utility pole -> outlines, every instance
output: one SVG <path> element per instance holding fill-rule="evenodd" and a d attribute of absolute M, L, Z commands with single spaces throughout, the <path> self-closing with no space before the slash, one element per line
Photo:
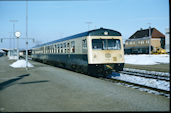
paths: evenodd
<path fill-rule="evenodd" d="M 26 40 L 27 38 L 26 43 L 26 70 L 28 70 L 28 0 L 26 0 Z"/>
<path fill-rule="evenodd" d="M 149 25 L 149 56 L 151 53 L 151 28 L 150 24 L 152 23 L 148 23 Z"/>
<path fill-rule="evenodd" d="M 11 38 L 9 44 L 9 48 L 11 51 L 12 47 Z M 9 32 L 9 38 L 12 37 L 13 33 L 14 32 Z"/>
<path fill-rule="evenodd" d="M 14 43 L 14 47 L 13 47 L 15 50 L 15 23 L 19 21 L 17 20 L 8 20 L 13 23 L 13 35 Z"/>

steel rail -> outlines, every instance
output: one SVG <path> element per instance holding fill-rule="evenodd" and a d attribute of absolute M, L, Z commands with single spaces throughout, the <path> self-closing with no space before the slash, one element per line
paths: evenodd
<path fill-rule="evenodd" d="M 170 96 L 170 91 L 156 88 L 148 86 L 135 83 L 127 81 L 117 79 L 113 78 L 100 78 L 100 79 L 109 81 L 113 82 L 117 83 L 115 82 L 119 83 L 123 83 L 129 85 L 138 86 L 136 87 L 148 89 L 159 92 L 160 94 L 161 95 L 168 96 L 163 94 L 169 94 Z"/>
<path fill-rule="evenodd" d="M 125 68 L 122 70 L 126 71 L 135 72 L 145 74 L 156 76 L 169 77 L 170 77 L 170 73 L 160 72 L 152 71 L 142 70 L 130 68 Z"/>
<path fill-rule="evenodd" d="M 125 70 L 124 71 L 120 71 L 120 73 L 125 74 L 127 74 L 133 76 L 137 76 L 142 77 L 155 79 L 159 80 L 163 80 L 169 82 L 170 81 L 170 77 L 166 76 L 155 75 L 154 73 L 154 75 L 152 74 L 144 73 L 131 71 Z"/>

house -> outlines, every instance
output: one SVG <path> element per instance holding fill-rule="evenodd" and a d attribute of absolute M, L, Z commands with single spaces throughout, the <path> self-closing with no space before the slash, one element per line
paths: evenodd
<path fill-rule="evenodd" d="M 153 51 L 158 48 L 162 48 L 165 49 L 165 35 L 164 35 L 159 31 L 155 28 L 143 29 L 141 27 L 141 29 L 137 31 L 125 41 L 125 54 L 149 54 L 149 50 Z M 150 37 L 149 35 L 150 33 Z"/>

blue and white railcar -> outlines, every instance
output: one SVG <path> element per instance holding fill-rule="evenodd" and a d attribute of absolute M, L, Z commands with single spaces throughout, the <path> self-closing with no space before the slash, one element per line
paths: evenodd
<path fill-rule="evenodd" d="M 121 34 L 117 31 L 108 29 L 100 28 L 101 29 L 97 29 L 81 33 L 71 36 L 57 40 L 43 44 L 36 46 L 32 48 L 32 59 L 35 60 L 45 63 L 51 64 L 57 66 L 73 70 L 80 72 L 93 74 L 96 73 L 106 73 L 110 71 L 108 70 L 114 70 L 119 71 L 123 70 L 124 64 L 124 51 L 122 38 Z"/>

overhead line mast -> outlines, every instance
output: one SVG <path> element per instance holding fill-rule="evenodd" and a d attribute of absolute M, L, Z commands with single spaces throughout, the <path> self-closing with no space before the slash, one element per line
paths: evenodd
<path fill-rule="evenodd" d="M 26 40 L 27 38 L 26 43 L 26 70 L 28 70 L 28 0 L 26 0 Z"/>

